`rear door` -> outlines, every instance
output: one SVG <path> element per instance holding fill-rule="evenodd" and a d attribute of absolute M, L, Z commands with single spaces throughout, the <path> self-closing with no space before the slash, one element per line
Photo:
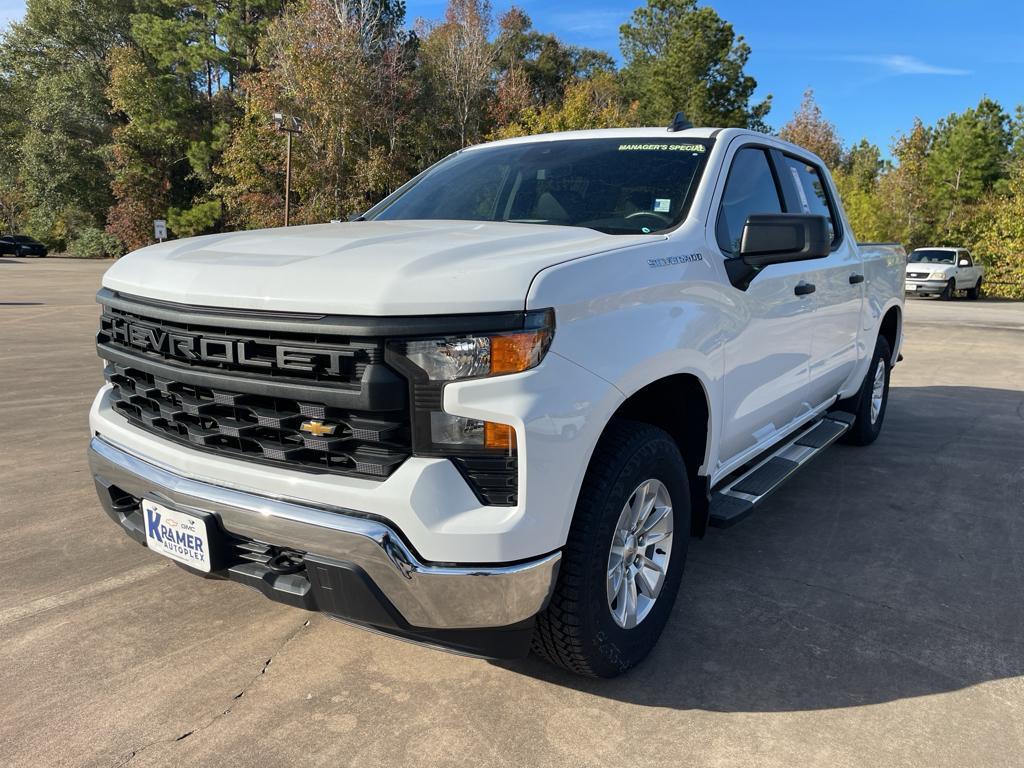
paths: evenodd
<path fill-rule="evenodd" d="M 861 356 L 867 353 L 858 347 L 865 288 L 863 261 L 851 234 L 845 232 L 835 201 L 835 194 L 829 185 L 827 174 L 815 161 L 789 153 L 781 154 L 784 170 L 782 174 L 784 184 L 791 189 L 802 212 L 824 216 L 829 220 L 833 236 L 831 254 L 826 258 L 802 262 L 807 281 L 814 285 L 817 302 L 813 327 L 808 392 L 811 405 L 817 407 L 838 394 L 847 386 Z"/>
<path fill-rule="evenodd" d="M 807 390 L 815 296 L 797 294 L 795 289 L 805 276 L 806 262 L 766 266 L 744 290 L 726 285 L 738 323 L 724 346 L 725 363 L 719 449 L 720 466 L 754 448 L 772 443 L 779 431 L 808 411 Z M 709 219 L 707 235 L 709 250 L 729 259 L 738 257 L 739 244 L 748 215 L 787 211 L 771 150 L 755 144 L 741 145 L 727 161 L 728 172 Z"/>

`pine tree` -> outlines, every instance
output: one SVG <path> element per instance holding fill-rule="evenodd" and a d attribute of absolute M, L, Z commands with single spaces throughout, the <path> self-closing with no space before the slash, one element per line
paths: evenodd
<path fill-rule="evenodd" d="M 667 124 L 675 112 L 681 110 L 694 125 L 725 127 L 735 126 L 765 130 L 764 119 L 770 109 L 771 96 L 755 104 L 750 103 L 758 82 L 744 71 L 750 54 L 750 47 L 711 7 L 698 7 L 696 0 L 647 0 L 647 4 L 635 10 L 630 20 L 620 28 L 620 45 L 626 64 L 623 73 L 629 98 L 640 103 L 641 117 L 649 124 Z"/>

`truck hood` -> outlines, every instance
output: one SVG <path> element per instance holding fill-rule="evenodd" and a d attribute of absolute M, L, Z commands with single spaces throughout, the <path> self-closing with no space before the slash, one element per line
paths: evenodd
<path fill-rule="evenodd" d="M 176 240 L 143 248 L 119 260 L 103 277 L 105 288 L 139 296 L 194 305 L 248 309 L 379 316 L 522 310 L 531 281 L 541 269 L 569 260 L 664 238 L 656 235 L 608 235 L 586 228 L 499 222 L 444 221 L 364 221 L 238 232 Z"/>

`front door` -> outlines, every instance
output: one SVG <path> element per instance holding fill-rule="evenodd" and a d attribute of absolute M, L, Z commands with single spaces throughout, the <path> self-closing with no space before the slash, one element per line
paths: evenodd
<path fill-rule="evenodd" d="M 761 444 L 771 443 L 778 431 L 806 412 L 813 315 L 816 302 L 814 294 L 797 294 L 797 286 L 805 279 L 806 263 L 769 265 L 759 273 L 745 290 L 729 286 L 738 323 L 724 347 L 725 362 L 719 450 L 720 466 Z M 720 252 L 724 258 L 737 258 L 742 231 L 749 215 L 785 212 L 780 184 L 768 150 L 753 144 L 740 147 L 733 155 L 720 202 L 709 223 L 709 247 Z"/>

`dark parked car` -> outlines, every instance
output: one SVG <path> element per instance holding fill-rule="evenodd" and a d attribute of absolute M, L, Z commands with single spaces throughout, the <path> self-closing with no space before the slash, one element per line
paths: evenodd
<path fill-rule="evenodd" d="M 46 246 L 31 237 L 24 235 L 9 235 L 0 237 L 0 255 L 29 256 L 45 257 L 48 252 Z"/>

